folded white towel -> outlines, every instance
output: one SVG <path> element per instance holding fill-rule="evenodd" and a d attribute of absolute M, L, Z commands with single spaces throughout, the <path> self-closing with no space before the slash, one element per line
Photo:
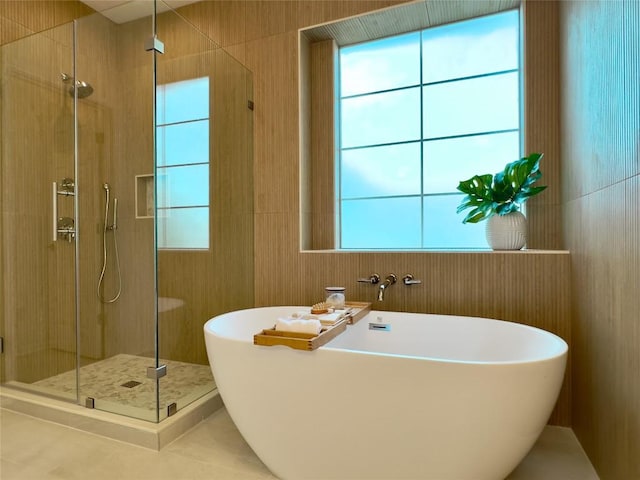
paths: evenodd
<path fill-rule="evenodd" d="M 328 326 L 332 326 L 344 317 L 345 313 L 344 311 L 337 311 L 339 312 L 334 312 L 322 314 L 312 314 L 305 312 L 298 312 L 291 314 L 292 315 L 286 319 L 289 320 L 293 320 L 300 319 L 307 320 L 316 319 L 320 321 L 323 325 Z"/>
<path fill-rule="evenodd" d="M 322 326 L 321 322 L 316 319 L 304 320 L 306 319 L 290 319 L 278 318 L 275 325 L 275 330 L 280 331 L 285 331 L 303 333 L 307 333 L 316 335 L 320 333 Z"/>
<path fill-rule="evenodd" d="M 329 313 L 318 314 L 314 314 L 310 313 L 307 311 L 296 312 L 292 313 L 289 317 L 286 318 L 293 319 L 318 319 L 325 315 L 331 314 L 334 311 L 332 310 L 331 309 Z"/>
<path fill-rule="evenodd" d="M 295 312 L 291 314 L 288 318 L 289 320 L 294 319 L 303 319 L 307 320 L 312 319 L 317 319 L 319 315 L 310 313 L 308 312 L 302 311 L 300 312 Z"/>
<path fill-rule="evenodd" d="M 336 323 L 338 321 L 344 316 L 344 312 L 333 312 L 335 313 L 322 314 L 317 317 L 320 322 L 327 325 L 332 325 Z"/>

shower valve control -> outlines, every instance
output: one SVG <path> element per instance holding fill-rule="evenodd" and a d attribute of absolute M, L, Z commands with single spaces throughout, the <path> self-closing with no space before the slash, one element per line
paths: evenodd
<path fill-rule="evenodd" d="M 56 191 L 58 195 L 71 196 L 75 195 L 75 183 L 73 179 L 69 178 L 64 178 L 60 185 L 60 189 Z"/>
<path fill-rule="evenodd" d="M 57 234 L 64 239 L 66 239 L 70 243 L 75 237 L 75 231 L 74 220 L 69 217 L 61 217 L 58 219 L 57 230 Z"/>
<path fill-rule="evenodd" d="M 58 182 L 52 182 L 52 241 L 55 242 L 61 237 L 70 243 L 75 237 L 76 232 L 75 229 L 74 219 L 69 217 L 58 217 L 58 196 L 75 196 L 75 183 L 73 179 L 69 178 L 64 178 L 60 184 L 60 188 L 58 188 Z"/>

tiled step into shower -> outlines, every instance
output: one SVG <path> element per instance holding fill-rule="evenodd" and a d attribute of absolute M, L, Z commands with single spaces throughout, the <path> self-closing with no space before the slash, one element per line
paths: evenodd
<path fill-rule="evenodd" d="M 28 384 L 17 382 L 7 382 L 6 386 L 15 388 L 2 388 L 1 393 L 3 407 L 120 440 L 155 449 L 162 447 L 222 406 L 209 366 L 166 360 L 159 361 L 167 367 L 167 375 L 160 378 L 159 423 L 155 423 L 156 418 L 156 388 L 154 379 L 146 378 L 146 368 L 154 364 L 153 358 L 124 354 L 118 355 L 81 367 L 79 372 L 81 399 L 94 399 L 95 410 L 56 399 L 60 397 L 75 398 L 76 371 L 72 370 Z M 168 418 L 169 412 L 175 409 L 177 413 Z"/>

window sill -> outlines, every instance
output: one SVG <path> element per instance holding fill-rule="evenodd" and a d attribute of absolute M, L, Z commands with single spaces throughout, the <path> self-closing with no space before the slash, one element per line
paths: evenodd
<path fill-rule="evenodd" d="M 479 254 L 484 255 L 488 254 L 495 255 L 502 255 L 500 254 L 511 255 L 517 254 L 524 255 L 567 255 L 571 252 L 567 250 L 541 250 L 537 249 L 505 250 L 477 249 L 471 250 L 457 249 L 435 249 L 413 250 L 369 250 L 365 249 L 359 250 L 354 249 L 352 250 L 328 249 L 326 250 L 301 250 L 300 253 L 305 254 L 325 254 L 329 253 L 344 254 L 427 254 L 463 254 L 468 255 Z"/>

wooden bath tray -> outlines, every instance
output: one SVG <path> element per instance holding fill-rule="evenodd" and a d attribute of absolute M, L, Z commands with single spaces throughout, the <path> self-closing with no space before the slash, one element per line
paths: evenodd
<path fill-rule="evenodd" d="M 345 302 L 345 315 L 333 325 L 323 327 L 320 334 L 316 335 L 307 333 L 296 332 L 278 331 L 274 328 L 262 330 L 260 333 L 254 335 L 254 345 L 270 346 L 279 345 L 284 345 L 294 349 L 310 351 L 314 350 L 325 344 L 347 329 L 347 324 L 354 324 L 366 315 L 371 310 L 371 303 L 365 302 Z"/>
<path fill-rule="evenodd" d="M 354 324 L 369 313 L 371 309 L 371 302 L 349 302 L 345 302 L 345 308 L 347 311 L 351 309 L 349 313 L 348 312 L 346 316 L 348 324 Z"/>
<path fill-rule="evenodd" d="M 254 344 L 266 346 L 284 345 L 294 349 L 310 351 L 314 350 L 327 343 L 341 333 L 347 329 L 347 321 L 346 318 L 329 327 L 323 327 L 319 335 L 296 332 L 276 331 L 275 327 L 271 329 L 265 329 L 260 333 L 254 335 Z"/>

